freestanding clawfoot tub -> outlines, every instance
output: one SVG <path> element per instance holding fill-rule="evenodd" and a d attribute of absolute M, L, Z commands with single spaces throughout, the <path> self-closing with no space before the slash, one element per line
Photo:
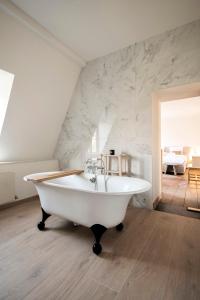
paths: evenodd
<path fill-rule="evenodd" d="M 94 234 L 95 240 L 93 247 L 93 252 L 96 254 L 100 254 L 102 249 L 100 242 L 100 240 L 103 234 L 108 228 L 115 227 L 119 231 L 123 229 L 123 225 L 122 223 L 125 216 L 127 207 L 130 199 L 133 194 L 145 192 L 151 188 L 151 184 L 144 180 L 130 177 L 110 176 L 106 176 L 107 191 L 105 191 L 105 179 L 104 175 L 98 175 L 97 180 L 98 188 L 96 191 L 94 185 L 90 180 L 92 175 L 90 174 L 82 174 L 78 175 L 72 175 L 41 182 L 34 182 L 40 198 L 42 213 L 42 220 L 38 225 L 39 230 L 45 230 L 45 220 L 52 214 L 54 214 L 90 228 Z M 40 173 L 36 174 L 28 175 L 24 178 L 25 181 L 32 180 L 39 175 L 45 176 L 52 173 Z"/>

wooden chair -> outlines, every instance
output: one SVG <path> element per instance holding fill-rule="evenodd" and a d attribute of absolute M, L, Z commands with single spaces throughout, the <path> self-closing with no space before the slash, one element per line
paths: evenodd
<path fill-rule="evenodd" d="M 190 181 L 195 181 L 197 183 L 199 180 L 200 182 L 200 156 L 193 156 L 192 159 L 192 164 L 188 166 L 188 183 L 189 185 Z M 200 212 L 200 210 L 199 208 L 191 207 L 187 207 L 187 208 L 189 211 Z"/>
<path fill-rule="evenodd" d="M 188 184 L 191 181 L 200 181 L 200 156 L 192 156 L 192 165 L 191 163 L 188 167 Z"/>

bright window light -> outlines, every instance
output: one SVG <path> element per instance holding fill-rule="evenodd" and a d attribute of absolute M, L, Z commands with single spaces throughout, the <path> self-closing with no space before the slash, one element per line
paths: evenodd
<path fill-rule="evenodd" d="M 0 69 L 0 135 L 1 133 L 5 117 L 8 104 L 12 87 L 14 78 L 14 75 L 10 73 Z"/>

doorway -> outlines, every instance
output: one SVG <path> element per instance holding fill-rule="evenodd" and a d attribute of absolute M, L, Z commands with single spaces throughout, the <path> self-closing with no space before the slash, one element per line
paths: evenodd
<path fill-rule="evenodd" d="M 193 156 L 200 158 L 200 137 L 198 133 L 200 129 L 199 121 L 200 117 L 200 83 L 167 89 L 156 92 L 153 97 L 153 186 L 154 200 L 157 193 L 155 209 L 167 212 L 196 218 L 200 218 L 200 213 L 192 211 L 188 211 L 187 207 L 200 208 L 200 181 L 200 177 L 188 178 Z"/>

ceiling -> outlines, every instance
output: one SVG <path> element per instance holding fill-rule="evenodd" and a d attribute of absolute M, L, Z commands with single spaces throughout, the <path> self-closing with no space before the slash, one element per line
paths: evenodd
<path fill-rule="evenodd" d="M 57 38 L 87 61 L 106 55 L 114 51 L 130 45 L 137 41 L 140 41 L 150 37 L 200 18 L 200 0 L 55 0 L 13 0 L 11 1 L 42 25 Z"/>
<path fill-rule="evenodd" d="M 198 114 L 200 117 L 200 97 L 192 97 L 194 98 L 189 98 L 171 101 L 165 102 L 161 102 L 161 118 L 172 118 L 188 116 L 188 115 L 193 116 Z"/>

